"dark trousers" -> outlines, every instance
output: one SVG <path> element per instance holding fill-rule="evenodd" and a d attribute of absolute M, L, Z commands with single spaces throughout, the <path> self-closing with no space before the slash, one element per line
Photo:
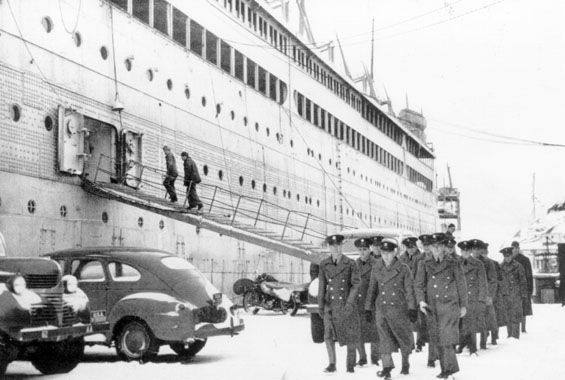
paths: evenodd
<path fill-rule="evenodd" d="M 174 185 L 175 182 L 177 177 L 175 176 L 171 176 L 167 175 L 164 180 L 163 184 L 172 202 L 176 202 L 177 200 L 177 196 Z"/>
<path fill-rule="evenodd" d="M 371 341 L 370 346 L 370 355 L 372 364 L 374 364 L 378 363 L 379 359 L 378 347 L 377 343 Z M 360 359 L 366 361 L 367 359 L 367 355 L 365 347 L 365 343 L 359 343 L 358 348 Z"/>
<path fill-rule="evenodd" d="M 459 371 L 459 368 L 456 356 L 455 350 L 452 345 L 446 346 L 437 346 L 441 370 L 442 373 L 450 375 L 455 373 Z"/>
<path fill-rule="evenodd" d="M 190 182 L 190 183 L 187 187 L 187 193 L 188 207 L 191 208 L 196 207 L 200 205 L 202 205 L 202 203 L 196 191 L 196 185 L 194 182 Z"/>
<path fill-rule="evenodd" d="M 383 369 L 386 368 L 395 368 L 395 366 L 390 352 L 386 353 L 381 353 L 382 365 Z M 406 352 L 401 350 L 402 366 L 403 367 L 408 367 L 409 365 L 409 358 L 410 352 Z"/>
<path fill-rule="evenodd" d="M 520 338 L 520 323 L 508 323 L 507 327 L 508 335 L 508 336 L 513 338 L 518 339 Z"/>

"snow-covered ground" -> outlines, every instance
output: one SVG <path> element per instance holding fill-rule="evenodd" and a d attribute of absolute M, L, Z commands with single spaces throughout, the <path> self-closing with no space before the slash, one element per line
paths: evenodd
<path fill-rule="evenodd" d="M 216 380 L 236 379 L 246 380 L 363 379 L 376 378 L 376 372 L 380 367 L 369 365 L 356 369 L 354 374 L 345 373 L 345 347 L 338 350 L 338 373 L 326 374 L 321 371 L 328 364 L 324 344 L 313 344 L 310 337 L 310 321 L 308 315 L 303 314 L 293 317 L 267 312 L 262 312 L 255 316 L 246 316 L 246 329 L 240 336 L 211 338 L 201 353 L 188 363 L 180 363 L 167 347 L 162 347 L 157 362 L 144 364 L 119 362 L 113 349 L 98 347 L 87 348 L 84 362 L 69 374 L 41 377 L 45 379 L 103 379 L 170 380 L 181 379 Z M 499 344 L 479 351 L 479 356 L 471 356 L 467 353 L 458 355 L 461 371 L 454 376 L 458 380 L 505 380 L 542 380 L 565 379 L 565 309 L 558 305 L 534 305 L 534 316 L 528 319 L 528 333 L 522 335 L 521 340 L 507 339 L 505 327 L 501 329 Z M 425 348 L 422 353 L 413 353 L 410 358 L 411 366 L 409 375 L 399 375 L 400 359 L 398 354 L 393 355 L 397 367 L 392 374 L 393 379 L 435 379 L 440 369 L 426 367 L 427 353 Z M 15 362 L 8 367 L 7 378 L 16 379 L 36 377 L 39 373 L 28 362 Z"/>

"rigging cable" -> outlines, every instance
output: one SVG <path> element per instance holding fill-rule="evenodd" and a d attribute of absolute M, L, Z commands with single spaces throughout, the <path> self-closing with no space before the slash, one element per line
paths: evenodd
<path fill-rule="evenodd" d="M 31 58 L 31 63 L 35 64 L 37 69 L 41 75 L 44 83 L 45 83 L 49 86 L 51 90 L 56 96 L 60 102 L 60 104 L 67 104 L 62 98 L 59 94 L 55 88 L 48 80 L 31 51 L 24 37 L 21 29 L 18 23 L 12 8 L 10 0 L 7 0 L 11 15 L 17 29 L 20 37 L 27 51 Z"/>
<path fill-rule="evenodd" d="M 76 31 L 78 25 L 80 14 L 82 4 L 82 0 L 79 0 L 79 4 L 75 22 L 74 26 L 72 30 L 69 30 L 66 25 L 65 22 L 63 15 L 61 4 L 61 0 L 58 0 L 58 5 L 59 11 L 63 26 L 65 30 L 68 34 L 74 34 Z"/>

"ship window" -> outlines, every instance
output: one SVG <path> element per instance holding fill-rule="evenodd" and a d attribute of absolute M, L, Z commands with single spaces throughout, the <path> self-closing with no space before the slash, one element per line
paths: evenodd
<path fill-rule="evenodd" d="M 50 33 L 53 29 L 53 23 L 50 17 L 46 16 L 41 20 L 42 25 L 47 33 Z"/>
<path fill-rule="evenodd" d="M 234 61 L 235 61 L 234 74 L 236 78 L 242 81 L 244 80 L 244 56 L 239 51 L 235 50 L 234 51 L 235 58 Z"/>
<path fill-rule="evenodd" d="M 106 47 L 104 46 L 103 45 L 100 49 L 100 53 L 103 60 L 106 60 L 108 57 L 108 51 Z"/>
<path fill-rule="evenodd" d="M 259 125 L 256 121 L 255 126 L 255 130 L 258 131 L 259 131 Z"/>
<path fill-rule="evenodd" d="M 190 49 L 196 54 L 202 57 L 203 51 L 203 27 L 199 24 L 192 20 L 190 22 Z"/>
<path fill-rule="evenodd" d="M 17 122 L 20 120 L 21 116 L 21 110 L 19 105 L 15 104 L 12 104 L 10 108 L 10 116 L 13 121 Z"/>
<path fill-rule="evenodd" d="M 351 143 L 350 142 L 350 136 L 351 132 L 349 127 L 346 127 L 346 139 L 345 139 L 347 144 Z"/>
<path fill-rule="evenodd" d="M 285 83 L 284 82 L 279 80 L 279 99 L 278 103 L 281 104 L 282 104 L 285 102 L 288 95 L 287 87 Z"/>
<path fill-rule="evenodd" d="M 265 95 L 266 95 L 267 88 L 266 90 L 267 82 L 267 71 L 260 66 L 258 66 L 258 78 L 259 76 L 258 85 L 258 90 Z"/>
<path fill-rule="evenodd" d="M 177 42 L 183 46 L 186 46 L 186 32 L 187 16 L 182 12 L 177 9 L 178 8 L 173 7 L 173 29 L 172 33 L 173 37 L 173 40 Z"/>
<path fill-rule="evenodd" d="M 255 189 L 256 185 L 256 183 L 254 179 L 253 181 L 252 179 L 251 184 L 252 189 Z"/>
<path fill-rule="evenodd" d="M 277 187 L 275 187 L 277 186 L 273 187 L 273 195 L 277 195 Z"/>
<path fill-rule="evenodd" d="M 207 30 L 206 33 L 206 59 L 210 62 L 214 64 L 217 64 L 218 60 L 218 39 L 214 34 Z"/>
<path fill-rule="evenodd" d="M 133 1 L 132 4 L 132 13 L 134 17 L 147 24 L 149 24 L 149 6 L 150 0 L 139 0 L 137 1 Z"/>
<path fill-rule="evenodd" d="M 268 128 L 266 128 L 266 135 L 269 136 L 270 134 L 270 129 Z"/>
<path fill-rule="evenodd" d="M 307 98 L 306 97 L 305 106 L 305 118 L 309 121 L 311 122 L 311 101 Z"/>
<path fill-rule="evenodd" d="M 229 45 L 223 41 L 221 41 L 221 52 L 220 50 L 221 56 L 221 69 L 228 73 L 231 73 L 231 49 L 230 45 Z"/>
<path fill-rule="evenodd" d="M 256 67 L 257 65 L 253 61 L 248 58 L 247 61 L 247 84 L 253 88 L 257 87 L 256 86 Z"/>
<path fill-rule="evenodd" d="M 160 220 L 158 224 L 160 230 L 161 228 L 161 230 L 164 229 L 165 225 L 164 220 Z"/>
<path fill-rule="evenodd" d="M 139 227 L 143 227 L 144 221 L 143 217 L 139 217 L 138 220 L 138 225 Z"/>
<path fill-rule="evenodd" d="M 107 223 L 109 218 L 108 213 L 104 211 L 102 214 L 102 219 L 103 223 Z"/>
<path fill-rule="evenodd" d="M 263 192 L 266 192 L 267 190 L 267 186 L 264 182 L 263 187 Z"/>
<path fill-rule="evenodd" d="M 78 47 L 80 47 L 82 43 L 82 38 L 80 33 L 78 32 L 74 32 L 76 33 L 73 33 L 72 37 L 74 44 Z"/>
<path fill-rule="evenodd" d="M 218 172 L 218 178 L 221 180 L 219 181 L 223 180 L 223 172 L 224 171 L 220 170 Z"/>
<path fill-rule="evenodd" d="M 230 116 L 233 121 L 235 118 L 235 113 L 232 109 L 232 111 L 230 111 Z"/>
<path fill-rule="evenodd" d="M 49 115 L 44 118 L 44 124 L 45 128 L 47 131 L 51 131 L 53 128 L 54 122 L 53 118 Z"/>
<path fill-rule="evenodd" d="M 245 126 L 249 125 L 248 124 L 248 119 L 245 115 L 243 118 L 244 127 Z"/>
<path fill-rule="evenodd" d="M 154 10 L 154 28 L 165 34 L 168 34 L 168 14 L 167 10 L 168 4 L 165 0 L 154 0 L 153 12 Z"/>
<path fill-rule="evenodd" d="M 168 79 L 166 83 L 167 84 L 167 88 L 170 90 L 172 90 L 173 86 L 173 83 L 171 79 Z"/>
<path fill-rule="evenodd" d="M 272 100 L 276 101 L 277 99 L 277 79 L 275 75 L 269 74 L 269 96 Z"/>
<path fill-rule="evenodd" d="M 320 120 L 320 127 L 323 129 L 325 129 L 326 125 L 326 121 L 325 123 L 326 117 L 326 111 L 323 109 L 321 109 Z"/>
<path fill-rule="evenodd" d="M 67 207 L 65 205 L 61 205 L 63 206 L 60 206 L 60 213 L 61 217 L 66 217 L 67 215 Z"/>
<path fill-rule="evenodd" d="M 128 0 L 109 0 L 113 3 L 119 7 L 127 11 L 128 5 Z"/>
<path fill-rule="evenodd" d="M 132 60 L 131 58 L 127 58 L 124 62 L 124 64 L 126 68 L 127 71 L 131 71 L 132 67 Z"/>
<path fill-rule="evenodd" d="M 304 97 L 301 93 L 297 92 L 295 92 L 296 96 L 295 99 L 296 101 L 297 111 L 300 116 L 304 117 L 304 112 L 303 107 Z"/>
<path fill-rule="evenodd" d="M 208 166 L 206 165 L 204 165 L 203 168 L 204 175 L 207 176 L 208 174 Z"/>
<path fill-rule="evenodd" d="M 154 74 L 152 69 L 148 69 L 146 72 L 147 78 L 150 81 L 152 81 L 154 77 Z"/>
<path fill-rule="evenodd" d="M 313 122 L 317 127 L 319 124 L 319 116 L 318 118 L 319 110 L 319 106 L 316 104 L 314 104 L 313 118 Z"/>
<path fill-rule="evenodd" d="M 36 202 L 33 200 L 29 200 L 27 204 L 27 208 L 29 213 L 32 214 L 36 211 Z"/>
<path fill-rule="evenodd" d="M 190 98 L 190 90 L 187 84 L 185 87 L 184 93 L 187 100 L 188 99 Z"/>
<path fill-rule="evenodd" d="M 206 98 L 207 97 L 203 96 L 201 102 L 203 107 L 207 106 L 206 105 Z"/>

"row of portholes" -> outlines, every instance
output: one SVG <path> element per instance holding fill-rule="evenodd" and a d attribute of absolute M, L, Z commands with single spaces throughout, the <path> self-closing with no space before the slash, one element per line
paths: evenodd
<path fill-rule="evenodd" d="M 27 205 L 27 209 L 30 214 L 34 214 L 36 212 L 37 208 L 37 204 L 35 200 L 32 199 L 28 201 Z M 66 217 L 68 213 L 68 209 L 65 205 L 61 205 L 59 209 L 60 216 L 62 217 Z"/>
<path fill-rule="evenodd" d="M 50 33 L 52 32 L 54 28 L 54 24 L 51 18 L 47 16 L 46 16 L 42 19 L 41 23 L 46 33 Z M 78 32 L 76 31 L 72 33 L 72 39 L 75 45 L 75 46 L 80 47 L 82 43 L 82 35 Z"/>
<path fill-rule="evenodd" d="M 15 122 L 19 122 L 22 116 L 22 112 L 21 107 L 17 104 L 11 104 L 9 108 L 9 110 L 10 118 Z M 52 116 L 51 115 L 47 115 L 44 119 L 44 126 L 47 131 L 51 131 L 53 128 L 54 124 L 54 120 Z"/>

